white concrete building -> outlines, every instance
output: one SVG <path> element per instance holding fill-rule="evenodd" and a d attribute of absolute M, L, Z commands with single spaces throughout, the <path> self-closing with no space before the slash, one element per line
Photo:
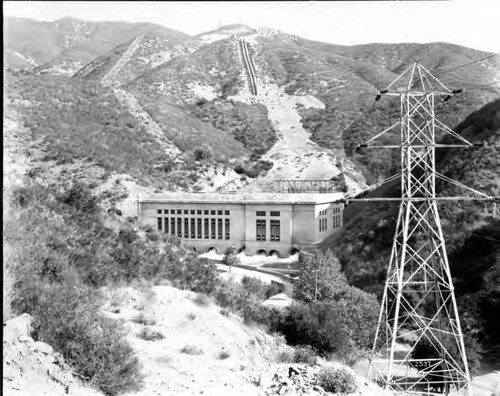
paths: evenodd
<path fill-rule="evenodd" d="M 272 254 L 277 252 L 280 257 L 286 257 L 299 250 L 314 248 L 332 234 L 339 232 L 343 225 L 342 217 L 343 213 L 342 193 L 322 194 L 288 194 L 272 193 L 244 194 L 188 193 L 167 193 L 139 197 L 138 203 L 138 218 L 140 223 L 149 225 L 161 231 L 181 238 L 186 245 L 194 247 L 199 253 L 214 249 L 221 254 L 230 246 L 234 246 L 238 252 L 243 251 L 249 255 L 260 253 Z"/>

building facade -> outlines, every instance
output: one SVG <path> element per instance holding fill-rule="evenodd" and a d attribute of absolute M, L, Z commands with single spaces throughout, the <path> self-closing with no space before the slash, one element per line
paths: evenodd
<path fill-rule="evenodd" d="M 300 250 L 314 248 L 327 238 L 341 230 L 342 226 L 343 205 L 341 193 L 323 194 L 263 194 L 169 193 L 138 197 L 138 218 L 141 224 L 148 224 L 162 232 L 181 238 L 186 245 L 194 247 L 198 252 L 205 252 L 213 249 L 222 254 L 229 246 L 234 246 L 238 252 L 243 251 L 248 255 L 259 254 L 277 254 L 281 257 L 286 257 Z"/>

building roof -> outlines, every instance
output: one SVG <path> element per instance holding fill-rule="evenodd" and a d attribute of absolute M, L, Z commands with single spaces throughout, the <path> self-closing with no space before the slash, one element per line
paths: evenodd
<path fill-rule="evenodd" d="M 337 202 L 344 198 L 344 193 L 297 193 L 293 194 L 281 193 L 237 193 L 231 194 L 209 193 L 165 193 L 159 194 L 143 195 L 139 196 L 138 203 L 144 202 L 151 203 L 235 203 L 262 204 L 320 204 Z"/>

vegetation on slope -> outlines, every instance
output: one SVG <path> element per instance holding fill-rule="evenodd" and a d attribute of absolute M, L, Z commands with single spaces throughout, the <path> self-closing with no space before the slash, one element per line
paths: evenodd
<path fill-rule="evenodd" d="M 203 121 L 211 123 L 216 128 L 225 131 L 229 133 L 249 151 L 251 159 L 258 159 L 271 148 L 277 139 L 276 133 L 269 120 L 267 110 L 263 105 L 257 104 L 246 104 L 241 102 L 225 101 L 213 101 L 204 103 L 201 100 L 197 105 L 191 107 L 191 112 Z"/>
<path fill-rule="evenodd" d="M 187 188 L 198 180 L 199 174 L 194 170 L 203 167 L 205 161 L 196 161 L 193 153 L 187 153 L 184 163 L 176 164 L 163 150 L 159 143 L 140 126 L 130 112 L 116 99 L 111 90 L 95 82 L 48 75 L 42 76 L 29 75 L 9 76 L 7 88 L 11 102 L 18 108 L 24 119 L 25 125 L 32 131 L 34 144 L 46 150 L 45 160 L 54 160 L 59 163 L 71 163 L 76 159 L 87 160 L 101 166 L 111 172 L 126 173 L 136 178 L 142 183 L 168 189 Z M 225 158 L 224 146 L 212 146 L 214 157 L 218 159 Z M 187 151 L 202 147 L 204 140 L 200 140 L 181 147 Z"/>

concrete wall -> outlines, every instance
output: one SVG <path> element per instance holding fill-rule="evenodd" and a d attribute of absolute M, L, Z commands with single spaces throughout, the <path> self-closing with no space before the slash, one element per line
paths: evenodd
<path fill-rule="evenodd" d="M 334 233 L 339 232 L 341 227 L 333 228 L 333 208 L 342 206 L 339 204 L 300 204 L 278 203 L 267 204 L 239 203 L 183 203 L 139 202 L 138 207 L 138 219 L 143 224 L 148 224 L 157 230 L 157 217 L 182 218 L 182 231 L 181 238 L 186 245 L 194 247 L 198 252 L 205 252 L 214 247 L 221 254 L 230 246 L 234 246 L 237 251 L 244 249 L 247 254 L 252 255 L 256 254 L 260 251 L 265 251 L 267 255 L 276 252 L 282 257 L 287 257 L 291 254 L 293 249 L 311 249 Z M 220 240 L 216 234 L 216 239 L 211 239 L 211 229 L 209 233 L 209 239 L 205 239 L 205 218 L 209 219 L 209 230 L 211 227 L 211 220 L 222 218 L 222 224 L 225 229 L 225 219 L 230 218 L 230 240 L 225 240 L 225 231 Z M 190 227 L 192 218 L 194 218 L 197 225 L 198 218 L 202 218 L 202 239 L 191 238 L 191 231 L 185 239 L 184 228 L 184 218 L 188 219 Z M 266 241 L 257 241 L 256 234 L 256 220 L 266 220 Z M 270 241 L 272 220 L 280 220 L 280 241 Z M 319 218 L 327 218 L 327 230 L 319 231 Z M 266 216 L 257 216 L 257 211 L 265 212 Z M 271 216 L 271 211 L 279 212 L 279 216 Z M 170 213 L 171 209 L 175 209 L 175 214 Z M 159 209 L 163 210 L 161 214 L 157 214 Z M 181 214 L 177 214 L 177 210 L 181 210 Z M 222 215 L 218 215 L 219 211 L 222 211 Z M 166 208 L 168 213 L 163 213 Z M 209 214 L 204 214 L 207 209 Z M 216 215 L 211 215 L 214 210 Z M 183 212 L 187 210 L 187 215 Z M 190 212 L 194 210 L 194 215 Z M 227 210 L 230 214 L 226 215 Z M 201 210 L 201 214 L 197 213 Z"/>

